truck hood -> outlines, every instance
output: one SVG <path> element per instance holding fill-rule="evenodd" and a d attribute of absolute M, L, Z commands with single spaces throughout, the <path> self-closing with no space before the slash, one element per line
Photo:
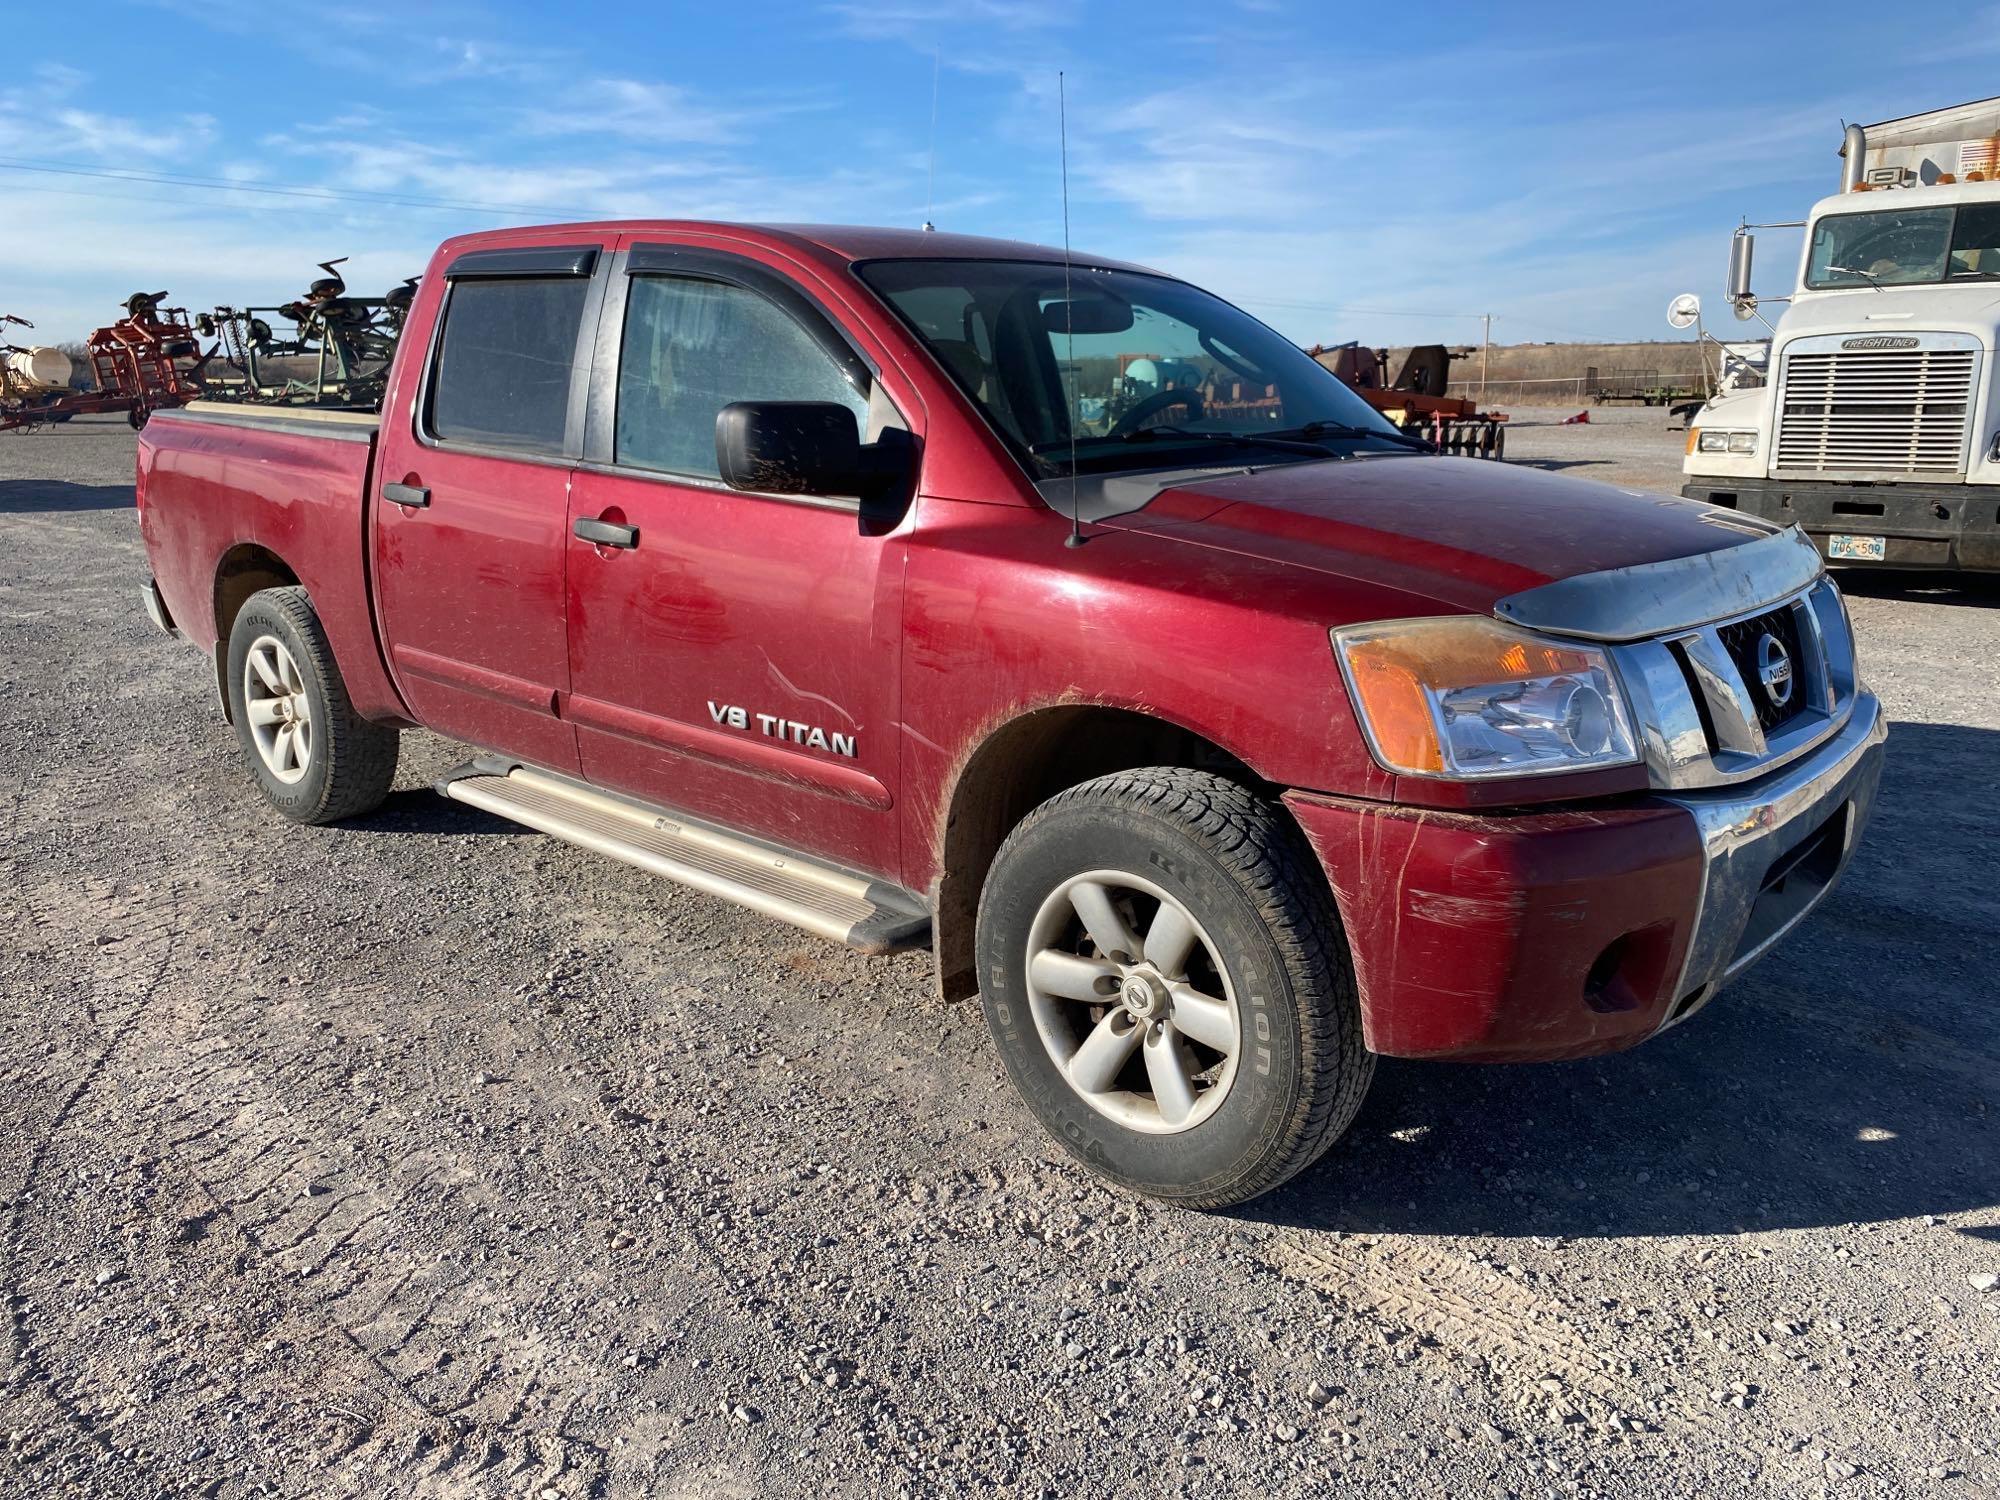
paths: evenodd
<path fill-rule="evenodd" d="M 1973 334 L 1988 351 L 1994 346 L 1996 329 L 2000 327 L 2000 282 L 1975 282 L 1952 286 L 1934 285 L 1911 288 L 1886 287 L 1879 292 L 1867 287 L 1797 294 L 1780 319 L 1774 344 L 1772 371 L 1785 344 L 1796 338 L 1840 333 L 1857 335 L 1938 332 Z"/>
<path fill-rule="evenodd" d="M 1671 496 L 1550 474 L 1530 468 L 1481 460 L 1395 455 L 1279 466 L 1247 472 L 1178 477 L 1137 509 L 1102 517 L 1100 525 L 1170 538 L 1390 588 L 1433 602 L 1447 612 L 1491 613 L 1500 599 L 1562 580 L 1714 553 L 1773 535 L 1778 529 L 1752 517 Z M 1728 572 L 1726 561 L 1715 559 L 1717 573 Z"/>

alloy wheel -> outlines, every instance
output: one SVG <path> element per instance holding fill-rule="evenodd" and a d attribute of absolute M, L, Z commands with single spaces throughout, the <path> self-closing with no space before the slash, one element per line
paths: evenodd
<path fill-rule="evenodd" d="M 1070 879 L 1045 898 L 1031 927 L 1027 955 L 1027 991 L 1038 1034 L 1064 1079 L 1089 1107 L 1132 1129 L 1160 1135 L 1197 1127 L 1220 1106 L 1235 1076 L 1243 1036 L 1236 1001 L 1216 947 L 1185 904 L 1145 878 L 1119 871 L 1094 871 Z"/>
<path fill-rule="evenodd" d="M 276 635 L 260 635 L 249 648 L 244 666 L 244 705 L 252 740 L 266 770 L 282 783 L 295 784 L 305 776 L 311 765 L 313 737 L 310 703 L 301 671 L 288 648 Z"/>

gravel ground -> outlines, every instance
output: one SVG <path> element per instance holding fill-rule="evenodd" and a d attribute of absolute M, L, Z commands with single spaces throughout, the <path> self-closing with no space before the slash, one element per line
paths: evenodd
<path fill-rule="evenodd" d="M 1866 669 L 1896 719 L 1879 816 L 1842 889 L 1807 930 L 1690 1024 L 1630 1054 L 1581 1064 L 1496 1069 L 1387 1063 L 1351 1136 L 1291 1187 L 1230 1217 L 1166 1211 L 1108 1190 L 1049 1149 L 1010 1097 L 975 1006 L 939 1004 L 922 955 L 870 961 L 444 801 L 427 789 L 460 747 L 410 734 L 396 793 L 378 814 L 339 829 L 289 827 L 260 806 L 194 654 L 152 632 L 135 606 L 144 561 L 130 510 L 131 435 L 117 422 L 79 421 L 58 433 L 0 438 L 0 988 L 0 1273 L 10 1334 L 0 1353 L 0 1491 L 10 1495 L 558 1496 L 1303 1495 L 2000 1495 L 2000 1182 L 2000 1014 L 1991 961 L 2000 903 L 1994 808 L 2000 781 L 2000 590 L 1853 580 Z M 1513 457 L 1671 489 L 1681 440 L 1659 412 L 1596 414 L 1589 428 L 1519 425 Z"/>

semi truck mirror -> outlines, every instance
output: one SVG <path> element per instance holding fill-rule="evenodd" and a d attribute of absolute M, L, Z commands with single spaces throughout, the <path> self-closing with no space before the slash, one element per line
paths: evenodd
<path fill-rule="evenodd" d="M 1741 310 L 1747 305 L 1754 306 L 1752 287 L 1752 274 L 1755 238 L 1752 233 L 1739 229 L 1732 238 L 1728 278 L 1728 295 L 1732 305 Z"/>

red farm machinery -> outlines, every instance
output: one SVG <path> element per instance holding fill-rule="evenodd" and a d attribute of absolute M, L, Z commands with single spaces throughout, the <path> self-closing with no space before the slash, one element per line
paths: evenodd
<path fill-rule="evenodd" d="M 126 317 L 90 333 L 85 346 L 92 389 L 77 389 L 71 384 L 72 362 L 60 350 L 5 345 L 6 377 L 0 388 L 0 431 L 63 423 L 80 414 L 123 412 L 134 429 L 142 427 L 151 411 L 180 406 L 209 392 L 204 369 L 215 350 L 202 351 L 185 310 L 161 306 L 167 293 L 134 293 L 125 303 Z"/>
<path fill-rule="evenodd" d="M 1316 346 L 1307 351 L 1352 387 L 1366 401 L 1407 433 L 1431 441 L 1441 453 L 1495 459 L 1504 458 L 1506 413 L 1480 411 L 1477 402 L 1448 395 L 1450 362 L 1462 355 L 1441 345 L 1411 347 L 1394 381 L 1388 380 L 1389 352 L 1349 343 L 1331 347 Z"/>

